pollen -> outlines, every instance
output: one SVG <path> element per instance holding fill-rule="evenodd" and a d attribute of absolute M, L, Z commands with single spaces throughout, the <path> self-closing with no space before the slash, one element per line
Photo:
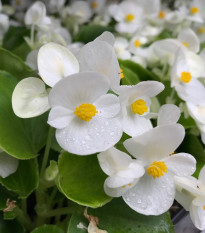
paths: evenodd
<path fill-rule="evenodd" d="M 135 47 L 140 47 L 141 45 L 141 44 L 139 40 L 135 40 L 134 43 Z"/>
<path fill-rule="evenodd" d="M 190 12 L 191 14 L 195 14 L 199 12 L 199 8 L 195 7 L 191 7 L 193 8 L 190 8 Z"/>
<path fill-rule="evenodd" d="M 147 171 L 148 175 L 152 175 L 154 180 L 157 176 L 158 178 L 164 175 L 164 173 L 167 173 L 167 168 L 166 164 L 162 161 L 154 161 L 147 169 Z"/>
<path fill-rule="evenodd" d="M 189 83 L 191 81 L 192 77 L 190 73 L 188 72 L 181 72 L 181 76 L 180 80 L 185 83 Z"/>
<path fill-rule="evenodd" d="M 100 5 L 96 2 L 93 2 L 91 5 L 92 8 L 95 9 Z"/>
<path fill-rule="evenodd" d="M 146 103 L 143 99 L 139 99 L 137 100 L 131 104 L 131 108 L 134 114 L 137 114 L 142 115 L 147 112 L 148 112 L 148 106 L 147 108 Z"/>
<path fill-rule="evenodd" d="M 165 16 L 165 12 L 164 11 L 160 11 L 158 14 L 158 18 L 163 19 Z"/>
<path fill-rule="evenodd" d="M 135 18 L 136 17 L 132 14 L 127 14 L 126 17 L 126 21 L 129 22 L 133 21 Z"/>
<path fill-rule="evenodd" d="M 183 45 L 188 48 L 189 44 L 186 42 L 182 42 Z"/>
<path fill-rule="evenodd" d="M 79 119 L 86 121 L 90 121 L 92 118 L 92 117 L 96 115 L 97 112 L 98 114 L 98 111 L 97 111 L 95 106 L 89 103 L 82 103 L 78 108 L 77 106 L 74 112 L 75 115 L 78 116 Z"/>
<path fill-rule="evenodd" d="M 120 67 L 120 79 L 124 78 L 124 74 L 122 69 Z"/>
<path fill-rule="evenodd" d="M 204 211 L 205 209 L 205 204 L 203 207 Z"/>
<path fill-rule="evenodd" d="M 198 33 L 201 34 L 203 34 L 205 32 L 205 28 L 203 27 L 199 27 L 198 29 Z"/>

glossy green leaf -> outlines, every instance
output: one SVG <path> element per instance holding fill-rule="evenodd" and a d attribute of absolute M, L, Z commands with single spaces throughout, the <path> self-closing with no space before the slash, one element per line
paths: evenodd
<path fill-rule="evenodd" d="M 194 156 L 197 162 L 197 166 L 196 170 L 194 174 L 195 177 L 198 178 L 199 173 L 201 169 L 205 164 L 205 153 L 204 148 L 202 144 L 198 138 L 196 136 L 192 135 L 186 134 L 185 138 L 180 146 L 178 150 L 180 152 L 184 152 L 189 153 Z"/>
<path fill-rule="evenodd" d="M 33 230 L 31 233 L 64 233 L 64 231 L 60 228 L 54 225 L 45 225 L 41 226 Z"/>
<path fill-rule="evenodd" d="M 99 226 L 98 224 L 99 229 L 105 230 L 110 233 L 169 233 L 174 233 L 173 225 L 171 221 L 170 216 L 168 212 L 162 215 L 158 216 L 146 216 L 139 214 L 127 206 L 121 198 L 112 200 L 109 204 L 97 209 L 88 209 L 88 214 L 94 216 L 98 217 L 99 221 Z M 78 221 L 85 223 L 86 222 L 85 217 L 83 222 L 83 217 L 79 219 L 79 216 L 73 216 L 70 221 L 69 227 L 68 229 L 68 233 L 81 233 L 85 232 L 77 227 Z"/>
<path fill-rule="evenodd" d="M 73 214 L 70 220 L 68 228 L 67 233 L 87 233 L 87 230 L 85 229 L 80 228 L 78 225 L 81 223 L 83 226 L 87 227 L 88 225 L 88 221 L 83 215 L 82 213 L 82 215 L 78 214 Z"/>
<path fill-rule="evenodd" d="M 74 39 L 75 41 L 79 41 L 85 43 L 87 43 L 94 40 L 97 37 L 101 35 L 104 31 L 108 31 L 112 32 L 113 30 L 113 28 L 109 26 L 95 25 L 85 25 L 87 26 L 82 26 L 79 31 L 77 35 L 76 35 Z"/>
<path fill-rule="evenodd" d="M 38 167 L 37 162 L 33 159 L 31 160 L 24 160 L 20 161 L 17 171 L 9 176 L 5 178 L 1 178 L 0 176 L 0 183 L 8 189 L 18 194 L 20 198 L 25 198 L 28 196 L 37 188 L 39 180 L 38 173 Z"/>
<path fill-rule="evenodd" d="M 122 70 L 124 76 L 121 80 L 121 84 L 124 85 L 134 85 L 138 83 L 139 83 L 140 80 L 139 79 L 138 75 L 135 73 L 130 69 L 123 65 L 120 65 L 120 67 Z"/>
<path fill-rule="evenodd" d="M 79 204 L 96 208 L 105 204 L 111 200 L 111 198 L 107 196 L 104 192 L 103 186 L 106 176 L 101 169 L 98 162 L 96 155 L 84 156 L 80 156 L 67 153 L 69 152 L 65 152 L 60 156 L 59 163 L 59 185 L 61 190 L 65 195 L 66 197 Z"/>
<path fill-rule="evenodd" d="M 0 49 L 0 55 L 1 59 L 0 66 L 0 70 L 3 70 L 8 72 L 20 80 L 26 77 L 35 77 L 37 74 L 24 63 L 22 59 L 9 51 L 5 49 L 1 48 Z"/>
<path fill-rule="evenodd" d="M 147 70 L 140 65 L 132 61 L 128 60 L 119 60 L 119 62 L 120 66 L 121 66 L 125 67 L 129 69 L 138 76 L 139 80 L 142 81 L 152 80 L 156 80 L 156 76 L 152 74 L 149 70 Z"/>
<path fill-rule="evenodd" d="M 13 90 L 17 83 L 9 78 L 0 75 L 0 147 L 4 150 L 9 154 L 19 159 L 29 159 L 37 156 L 40 149 L 45 145 L 48 132 L 47 113 L 37 117 L 28 119 L 21 119 L 15 115 L 12 109 L 11 99 Z"/>

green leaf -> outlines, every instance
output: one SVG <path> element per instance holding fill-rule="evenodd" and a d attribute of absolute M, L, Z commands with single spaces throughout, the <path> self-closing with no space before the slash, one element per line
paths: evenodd
<path fill-rule="evenodd" d="M 24 160 L 20 161 L 17 171 L 11 175 L 5 178 L 1 178 L 0 176 L 0 181 L 2 185 L 6 187 L 7 189 L 12 191 L 18 194 L 20 198 L 25 198 L 28 196 L 37 188 L 39 179 L 38 174 L 38 166 L 36 161 L 32 159 L 33 160 Z"/>
<path fill-rule="evenodd" d="M 94 40 L 97 37 L 101 35 L 104 31 L 108 31 L 113 32 L 113 28 L 109 26 L 95 25 L 85 25 L 87 26 L 82 26 L 79 31 L 77 35 L 76 35 L 74 39 L 75 41 L 79 41 L 85 43 L 87 43 Z"/>
<path fill-rule="evenodd" d="M 14 54 L 20 57 L 25 61 L 28 54 L 31 50 L 27 43 L 25 42 L 23 43 L 13 50 L 12 51 Z"/>
<path fill-rule="evenodd" d="M 68 228 L 67 233 L 87 233 L 87 230 L 86 229 L 82 229 L 76 226 L 80 223 L 84 225 L 86 227 L 88 226 L 88 222 L 86 218 L 82 215 L 77 214 L 73 214 L 69 222 L 69 224 Z"/>
<path fill-rule="evenodd" d="M 139 214 L 127 206 L 121 198 L 116 198 L 106 205 L 100 208 L 96 209 L 88 209 L 88 214 L 94 216 L 98 217 L 99 221 L 99 226 L 98 224 L 99 229 L 105 230 L 111 233 L 150 233 L 174 233 L 173 225 L 171 221 L 170 216 L 168 212 L 162 215 L 158 216 L 146 216 Z M 69 224 L 68 233 L 83 233 L 83 230 L 77 228 L 78 221 L 83 222 L 83 218 L 84 217 L 80 218 L 74 215 L 71 219 Z"/>
<path fill-rule="evenodd" d="M 128 60 L 119 60 L 120 67 L 122 66 L 127 68 L 131 70 L 135 75 L 137 75 L 140 81 L 155 80 L 156 80 L 156 76 L 154 75 L 149 71 L 144 68 L 140 65 L 132 61 Z"/>
<path fill-rule="evenodd" d="M 22 26 L 18 27 L 11 26 L 5 35 L 3 41 L 3 47 L 8 50 L 11 50 L 15 49 L 21 45 L 21 44 L 25 42 L 24 37 L 30 35 L 30 30 Z"/>
<path fill-rule="evenodd" d="M 24 229 L 22 227 L 18 222 L 17 220 L 4 220 L 2 215 L 1 213 L 0 220 L 0 232 L 3 233 L 25 233 Z"/>
<path fill-rule="evenodd" d="M 45 145 L 48 132 L 47 116 L 48 112 L 42 115 L 34 118 L 26 119 L 22 119 L 16 116 L 13 111 L 11 101 L 12 94 L 13 90 L 16 85 L 16 82 L 7 77 L 1 76 L 0 74 L 0 147 L 4 150 L 9 154 L 19 159 L 28 159 L 36 157 L 38 155 L 38 151 Z"/>
<path fill-rule="evenodd" d="M 60 228 L 54 225 L 45 225 L 41 226 L 33 230 L 31 233 L 64 233 L 64 231 Z"/>
<path fill-rule="evenodd" d="M 37 74 L 24 63 L 22 59 L 9 51 L 5 49 L 1 48 L 0 49 L 0 55 L 1 59 L 0 66 L 0 70 L 3 70 L 8 72 L 20 80 L 26 77 L 35 77 Z"/>
<path fill-rule="evenodd" d="M 111 200 L 111 198 L 107 196 L 104 192 L 103 186 L 106 176 L 101 169 L 98 162 L 96 155 L 84 156 L 80 156 L 67 153 L 69 152 L 65 152 L 60 156 L 59 163 L 59 185 L 61 190 L 65 195 L 66 197 L 79 204 L 91 207 L 96 208 L 105 204 Z"/>
<path fill-rule="evenodd" d="M 120 65 L 120 67 L 122 70 L 124 76 L 121 80 L 121 84 L 124 85 L 134 85 L 138 83 L 139 83 L 140 80 L 139 79 L 138 75 L 135 73 L 130 69 L 123 65 Z"/>
<path fill-rule="evenodd" d="M 180 146 L 178 151 L 180 152 L 184 152 L 189 153 L 194 156 L 197 162 L 197 167 L 195 173 L 192 175 L 197 178 L 198 178 L 199 173 L 201 169 L 205 164 L 205 153 L 204 148 L 200 141 L 199 140 L 196 136 L 190 134 L 186 134 L 185 138 Z"/>

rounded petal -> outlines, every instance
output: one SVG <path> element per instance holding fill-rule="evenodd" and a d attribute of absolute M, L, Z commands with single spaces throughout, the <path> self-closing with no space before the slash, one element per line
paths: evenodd
<path fill-rule="evenodd" d="M 113 176 L 108 177 L 105 182 L 107 187 L 112 188 L 116 188 L 121 187 L 122 189 L 122 186 L 127 185 L 128 185 L 128 184 L 133 182 L 133 178 L 121 177 L 117 175 L 113 175 Z"/>
<path fill-rule="evenodd" d="M 159 126 L 148 131 L 138 136 L 128 139 L 123 143 L 128 152 L 135 157 L 141 160 L 145 161 L 149 163 L 154 161 L 158 161 L 166 157 L 174 151 L 176 150 L 176 149 L 181 143 L 184 137 L 185 133 L 184 127 L 179 124 L 173 124 L 171 125 L 165 125 Z"/>
<path fill-rule="evenodd" d="M 186 103 L 189 113 L 192 117 L 194 119 L 200 123 L 203 124 L 205 124 L 205 100 L 203 105 L 199 105 L 187 102 Z"/>
<path fill-rule="evenodd" d="M 51 42 L 42 46 L 39 51 L 38 56 L 38 65 L 39 73 L 42 78 L 46 84 L 52 87 L 60 80 L 63 78 L 75 73 L 79 73 L 79 64 L 77 60 L 73 54 L 65 47 L 55 43 Z"/>
<path fill-rule="evenodd" d="M 183 177 L 184 176 L 189 176 L 191 175 L 195 172 L 196 168 L 196 162 L 195 158 L 191 155 L 186 153 L 177 153 L 179 154 L 174 154 L 170 156 L 165 159 L 164 160 L 166 165 L 169 170 L 170 171 L 175 175 Z"/>
<path fill-rule="evenodd" d="M 115 40 L 115 39 L 114 35 L 110 32 L 108 31 L 106 31 L 104 32 L 94 40 L 97 41 L 102 41 L 106 42 L 112 46 L 114 46 Z"/>
<path fill-rule="evenodd" d="M 115 116 L 119 113 L 120 109 L 120 106 L 119 99 L 116 95 L 110 94 L 105 94 L 107 95 L 103 95 L 93 103 L 95 106 L 98 112 L 98 115 L 106 118 L 110 118 Z"/>
<path fill-rule="evenodd" d="M 205 167 L 204 165 L 200 172 L 199 177 L 200 182 L 203 184 L 204 184 L 205 187 Z"/>
<path fill-rule="evenodd" d="M 56 138 L 60 146 L 65 150 L 71 153 L 81 155 L 85 155 L 92 154 L 98 152 L 104 151 L 113 146 L 119 141 L 122 135 L 122 130 L 120 122 L 114 118 L 108 119 L 104 119 L 96 116 L 88 122 L 84 122 L 76 117 L 69 125 L 69 126 L 63 129 L 56 129 Z"/>
<path fill-rule="evenodd" d="M 122 196 L 125 202 L 133 209 L 137 212 L 138 212 L 145 215 L 159 215 L 165 212 L 170 208 L 173 203 L 175 195 L 175 189 L 172 174 L 171 176 L 169 173 L 165 174 L 159 178 L 154 179 L 146 173 L 133 188 L 129 190 Z"/>
<path fill-rule="evenodd" d="M 97 155 L 98 159 L 100 165 L 102 170 L 108 175 L 110 176 L 117 172 L 117 171 L 126 169 L 129 165 L 131 163 L 132 159 L 129 155 L 113 147 L 109 149 L 105 151 L 104 151 Z"/>
<path fill-rule="evenodd" d="M 144 175 L 145 171 L 144 167 L 139 163 L 137 161 L 133 161 L 135 162 L 130 163 L 129 167 L 125 170 L 120 170 L 122 171 L 117 172 L 117 175 L 121 177 L 132 178 L 139 178 Z"/>
<path fill-rule="evenodd" d="M 162 106 L 159 111 L 158 116 L 157 124 L 160 125 L 172 124 L 177 122 L 179 120 L 180 116 L 181 113 L 179 108 L 175 105 L 171 104 L 166 104 Z"/>
<path fill-rule="evenodd" d="M 73 119 L 76 116 L 72 113 L 74 112 L 70 110 L 61 106 L 57 106 L 52 108 L 49 114 L 48 121 L 48 125 L 49 123 L 52 127 L 60 129 L 64 128 L 69 125 L 69 124 Z"/>
<path fill-rule="evenodd" d="M 17 84 L 12 95 L 12 105 L 14 113 L 18 116 L 22 118 L 28 118 L 38 116 L 42 114 L 48 110 L 50 108 L 48 102 L 48 94 L 45 88 L 45 85 L 43 81 L 37 78 L 31 77 L 22 80 Z"/>
<path fill-rule="evenodd" d="M 84 72 L 80 73 L 74 74 L 64 79 L 63 79 L 55 85 L 52 89 L 49 94 L 49 102 L 51 107 L 58 106 L 62 106 L 69 109 L 73 110 L 81 104 L 84 103 L 92 103 L 97 100 L 100 96 L 106 94 L 109 89 L 109 83 L 105 76 L 99 73 L 95 72 Z"/>
<path fill-rule="evenodd" d="M 4 178 L 15 172 L 16 172 L 19 162 L 16 158 L 14 158 L 6 153 L 7 152 L 1 152 L 0 155 L 0 175 L 3 179 Z"/>
<path fill-rule="evenodd" d="M 205 230 L 205 209 L 204 211 L 203 206 L 199 206 L 191 205 L 190 210 L 190 216 L 192 221 L 195 226 L 196 227 L 200 230 Z"/>

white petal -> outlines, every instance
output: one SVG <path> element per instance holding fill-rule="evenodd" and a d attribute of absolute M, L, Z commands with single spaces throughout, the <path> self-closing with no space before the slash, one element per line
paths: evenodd
<path fill-rule="evenodd" d="M 63 78 L 75 73 L 79 72 L 79 64 L 77 60 L 73 54 L 65 47 L 55 43 L 50 42 L 41 47 L 38 54 L 38 65 L 39 73 L 42 78 L 46 84 L 52 87 L 60 80 Z"/>
<path fill-rule="evenodd" d="M 170 156 L 165 159 L 164 160 L 166 165 L 170 172 L 171 171 L 174 175 L 181 176 L 189 176 L 193 174 L 195 172 L 196 168 L 196 162 L 195 158 L 191 155 L 186 153 L 177 153 L 179 154 L 174 154 Z"/>
<path fill-rule="evenodd" d="M 50 108 L 48 102 L 48 94 L 45 88 L 45 85 L 43 81 L 37 78 L 31 77 L 22 80 L 17 84 L 12 95 L 12 106 L 15 114 L 20 117 L 23 118 L 28 118 L 38 116 L 42 114 L 48 110 Z"/>
<path fill-rule="evenodd" d="M 114 36 L 111 32 L 106 31 L 104 32 L 94 40 L 97 41 L 104 41 L 111 45 L 112 46 L 114 46 L 115 41 L 115 37 Z"/>
<path fill-rule="evenodd" d="M 199 206 L 191 205 L 190 210 L 190 216 L 192 221 L 195 226 L 196 227 L 200 230 L 205 230 L 205 209 L 204 211 L 203 206 Z"/>
<path fill-rule="evenodd" d="M 201 170 L 199 175 L 199 179 L 201 183 L 205 185 L 205 165 Z"/>
<path fill-rule="evenodd" d="M 6 153 L 7 152 L 1 152 L 0 155 L 0 175 L 3 179 L 4 178 L 15 172 L 16 172 L 19 162 L 18 159 L 14 158 Z"/>
<path fill-rule="evenodd" d="M 194 196 L 187 192 L 186 192 L 183 190 L 180 191 L 176 190 L 175 198 L 178 203 L 183 206 L 183 208 L 187 211 L 189 211 L 190 207 L 191 204 L 194 197 Z"/>
<path fill-rule="evenodd" d="M 175 191 L 174 184 L 172 176 L 168 173 L 160 177 L 155 179 L 147 174 L 144 175 L 133 188 L 127 191 L 123 196 L 124 201 L 133 209 L 138 212 L 145 215 L 159 215 L 165 212 L 170 208 L 173 203 L 175 194 Z"/>
<path fill-rule="evenodd" d="M 80 70 L 83 71 L 95 71 L 104 74 L 108 79 L 112 88 L 114 89 L 118 88 L 120 81 L 120 67 L 118 62 L 117 57 L 112 46 L 106 42 L 98 40 L 89 43 L 84 46 L 80 51 L 78 55 L 80 66 Z"/>
<path fill-rule="evenodd" d="M 185 131 L 183 127 L 179 124 L 175 124 L 171 125 L 165 125 L 159 126 L 148 131 L 140 135 L 130 139 L 128 139 L 123 143 L 128 152 L 137 158 L 138 158 L 149 163 L 154 161 L 158 161 L 166 157 L 174 151 L 181 143 L 184 137 L 185 133 Z"/>
<path fill-rule="evenodd" d="M 105 182 L 106 183 L 106 187 L 107 186 L 110 188 L 115 188 L 122 187 L 124 185 L 128 185 L 128 184 L 133 182 L 134 179 L 133 178 L 121 177 L 117 175 L 113 175 L 113 176 L 107 178 Z"/>
<path fill-rule="evenodd" d="M 118 170 L 122 170 L 127 168 L 131 162 L 132 161 L 131 157 L 127 154 L 113 147 L 105 151 L 100 153 L 97 157 L 102 170 L 108 175 L 110 176 L 117 172 Z"/>
<path fill-rule="evenodd" d="M 194 119 L 200 123 L 203 124 L 205 124 L 205 100 L 203 105 L 199 105 L 186 102 L 188 103 L 186 103 L 189 113 L 192 117 Z"/>
<path fill-rule="evenodd" d="M 115 116 L 119 113 L 120 109 L 120 107 L 119 98 L 116 96 L 112 94 L 105 94 L 107 95 L 103 95 L 93 103 L 95 106 L 98 112 L 98 115 L 106 118 L 110 118 Z"/>
<path fill-rule="evenodd" d="M 75 116 L 72 111 L 67 108 L 65 108 L 61 106 L 57 106 L 52 108 L 49 114 L 48 122 L 52 127 L 60 129 L 64 128 L 69 125 L 69 124 L 73 119 Z"/>
<path fill-rule="evenodd" d="M 180 116 L 181 112 L 180 114 L 180 110 L 176 105 L 170 104 L 166 104 L 162 106 L 159 111 L 158 115 L 158 119 L 157 124 L 159 125 L 163 125 L 175 123 L 179 120 Z"/>
<path fill-rule="evenodd" d="M 118 172 L 117 171 L 117 175 L 121 177 L 132 178 L 139 178 L 144 175 L 145 171 L 144 168 L 141 164 L 136 161 L 135 161 L 133 162 L 132 162 L 126 170 L 122 170 Z"/>
<path fill-rule="evenodd" d="M 106 77 L 99 73 L 93 72 L 84 72 L 80 73 L 74 74 L 58 82 L 52 89 L 49 94 L 49 102 L 51 106 L 51 107 L 58 106 L 62 106 L 69 109 L 73 110 L 77 107 L 83 103 L 92 103 L 102 95 L 106 94 L 109 88 L 109 84 L 107 79 L 106 78 Z"/>
<path fill-rule="evenodd" d="M 69 125 L 69 126 L 63 129 L 56 129 L 56 138 L 60 146 L 65 150 L 71 153 L 82 155 L 86 155 L 95 153 L 103 151 L 108 149 L 115 145 L 120 139 L 122 135 L 122 131 L 120 123 L 117 119 L 113 118 L 109 119 L 104 119 L 96 116 L 88 122 L 84 122 L 76 117 Z"/>

